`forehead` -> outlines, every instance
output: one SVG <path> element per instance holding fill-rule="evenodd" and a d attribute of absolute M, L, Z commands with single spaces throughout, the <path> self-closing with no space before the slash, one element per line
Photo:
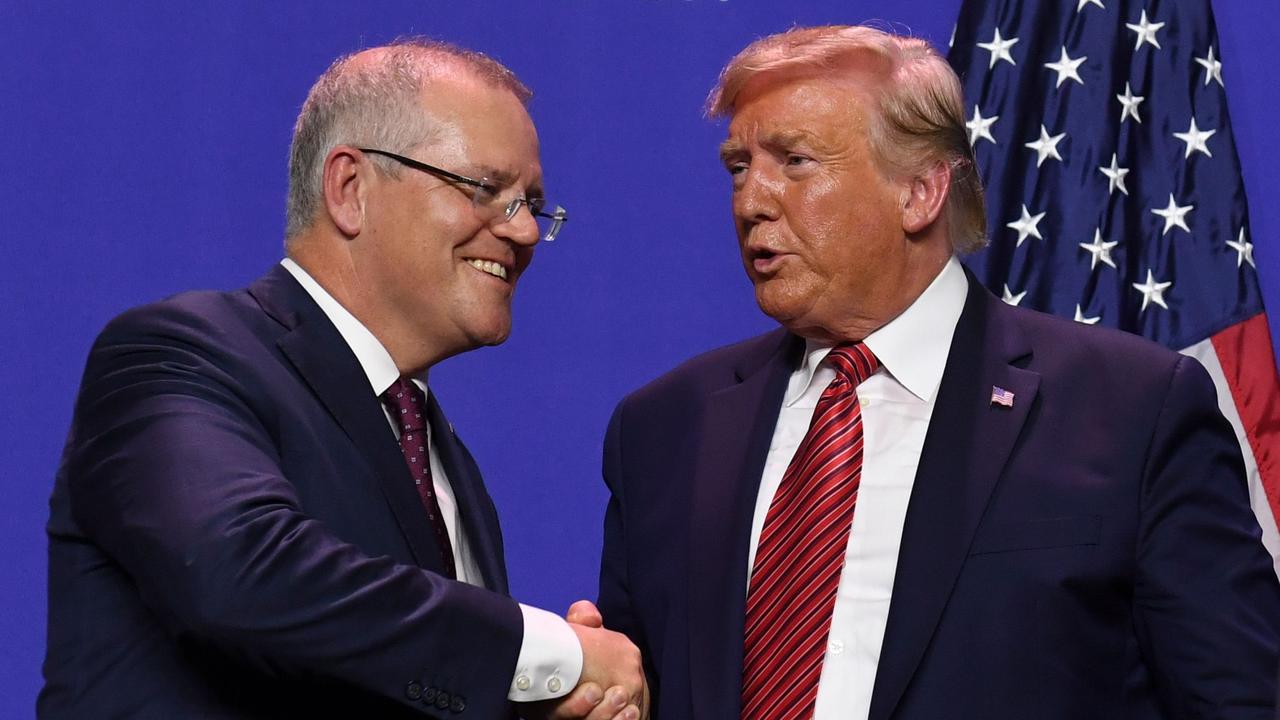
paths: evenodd
<path fill-rule="evenodd" d="M 858 74 L 838 77 L 820 76 L 780 77 L 767 75 L 754 78 L 744 86 L 734 101 L 734 111 L 729 127 L 729 142 L 734 143 L 758 143 L 775 136 L 810 136 L 828 142 L 835 142 L 865 135 L 873 109 L 872 80 Z"/>
<path fill-rule="evenodd" d="M 522 177 L 526 181 L 535 180 L 540 176 L 539 143 L 532 120 L 523 105 L 510 91 L 492 86 L 482 80 L 463 77 L 431 81 L 421 94 L 421 104 L 430 121 L 434 131 L 427 150 L 437 162 L 469 165 L 474 169 L 483 169 Z"/>

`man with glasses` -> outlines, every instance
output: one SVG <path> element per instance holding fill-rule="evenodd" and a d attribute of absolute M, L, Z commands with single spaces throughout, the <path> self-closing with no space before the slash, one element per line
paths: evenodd
<path fill-rule="evenodd" d="M 427 389 L 428 369 L 444 358 L 507 339 L 514 288 L 539 242 L 559 235 L 568 214 L 544 201 L 537 135 L 524 106 L 531 94 L 509 70 L 483 55 L 441 43 L 408 42 L 361 52 L 337 61 L 313 86 L 296 125 L 291 156 L 285 260 L 249 288 L 233 293 L 190 293 L 127 312 L 108 325 L 92 349 L 51 503 L 48 655 L 38 711 L 42 717 L 471 717 L 640 718 L 646 692 L 637 649 L 621 634 L 574 624 L 509 599 L 498 518 L 475 464 Z"/>

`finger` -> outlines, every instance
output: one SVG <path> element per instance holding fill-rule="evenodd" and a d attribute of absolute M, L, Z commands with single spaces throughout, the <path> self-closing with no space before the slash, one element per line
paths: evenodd
<path fill-rule="evenodd" d="M 609 720 L 617 716 L 628 704 L 625 690 L 620 686 L 614 686 L 605 692 L 604 698 L 586 718 L 586 720 Z"/>
<path fill-rule="evenodd" d="M 550 701 L 554 708 L 548 716 L 553 720 L 571 720 L 586 717 L 601 704 L 604 694 L 595 682 L 587 682 L 579 685 L 569 694 L 559 700 Z"/>
<path fill-rule="evenodd" d="M 613 720 L 640 720 L 641 715 L 640 710 L 636 705 L 632 704 L 625 707 L 624 709 L 613 716 Z"/>
<path fill-rule="evenodd" d="M 588 600 L 579 600 L 571 605 L 566 615 L 566 619 L 570 622 L 597 628 L 602 627 L 603 623 L 603 618 L 597 607 L 593 603 Z"/>

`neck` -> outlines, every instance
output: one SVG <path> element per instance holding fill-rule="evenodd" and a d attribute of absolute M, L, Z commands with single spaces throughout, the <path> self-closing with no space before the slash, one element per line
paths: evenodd
<path fill-rule="evenodd" d="M 337 245 L 303 235 L 290 241 L 287 247 L 287 256 L 301 267 L 336 301 L 367 329 L 381 343 L 393 360 L 402 376 L 417 377 L 425 382 L 429 368 L 454 353 L 446 353 L 423 342 L 411 340 L 416 336 L 411 329 L 397 327 L 396 315 L 384 307 L 377 294 L 369 291 L 369 283 L 362 276 L 356 263 L 342 245 Z"/>

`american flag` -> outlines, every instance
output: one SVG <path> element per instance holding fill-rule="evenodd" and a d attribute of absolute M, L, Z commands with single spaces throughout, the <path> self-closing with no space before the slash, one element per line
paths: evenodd
<path fill-rule="evenodd" d="M 1236 428 L 1248 470 L 1252 504 L 1280 574 L 1280 387 L 1256 274 L 1245 195 L 1225 97 L 1223 54 L 1208 0 L 965 0 L 951 43 L 950 60 L 964 84 L 968 130 L 987 190 L 991 247 L 965 260 L 983 282 L 1009 303 L 1134 332 L 1200 360 L 1217 382 L 1221 407 Z"/>
<path fill-rule="evenodd" d="M 1007 407 L 1013 407 L 1014 393 L 998 386 L 993 386 L 991 398 L 991 403 L 1001 405 Z"/>

